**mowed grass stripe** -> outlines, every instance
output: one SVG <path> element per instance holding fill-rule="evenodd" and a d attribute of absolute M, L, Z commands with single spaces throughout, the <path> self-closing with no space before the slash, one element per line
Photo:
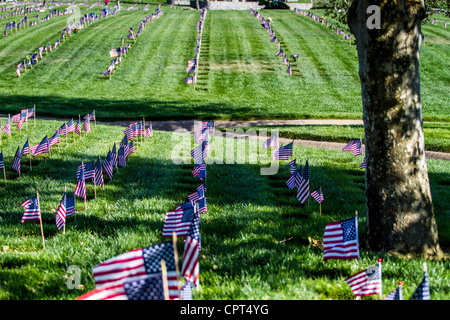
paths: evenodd
<path fill-rule="evenodd" d="M 121 46 L 120 40 L 122 35 L 126 36 L 127 27 L 117 28 L 119 24 L 129 23 L 133 26 L 138 23 L 139 19 L 134 15 L 117 15 L 99 21 L 93 24 L 73 35 L 61 44 L 60 48 L 51 54 L 48 59 L 43 60 L 42 68 L 32 76 L 40 80 L 38 84 L 54 89 L 56 84 L 61 85 L 61 91 L 67 84 L 62 80 L 69 79 L 73 90 L 83 89 L 86 81 L 93 81 L 97 78 L 102 77 L 101 73 L 105 71 L 108 67 L 111 59 L 108 52 L 113 48 Z M 42 90 L 39 94 L 43 94 Z"/>

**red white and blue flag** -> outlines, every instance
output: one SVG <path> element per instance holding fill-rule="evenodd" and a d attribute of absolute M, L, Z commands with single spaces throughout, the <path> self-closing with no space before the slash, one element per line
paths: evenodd
<path fill-rule="evenodd" d="M 346 279 L 345 282 L 349 285 L 355 296 L 365 296 L 375 294 L 380 294 L 382 289 L 382 283 L 380 265 L 374 265 Z"/>
<path fill-rule="evenodd" d="M 345 152 L 349 151 L 353 152 L 353 154 L 354 156 L 363 154 L 362 153 L 361 141 L 360 139 L 356 139 L 351 141 L 341 150 Z"/>
<path fill-rule="evenodd" d="M 333 259 L 348 259 L 359 258 L 358 224 L 357 217 L 327 224 L 325 229 L 323 241 L 324 253 L 324 260 Z"/>
<path fill-rule="evenodd" d="M 21 222 L 22 223 L 27 220 L 40 220 L 40 210 L 37 196 L 35 196 L 29 198 L 23 202 L 22 201 L 21 206 L 25 207 L 25 211 L 22 217 Z"/>

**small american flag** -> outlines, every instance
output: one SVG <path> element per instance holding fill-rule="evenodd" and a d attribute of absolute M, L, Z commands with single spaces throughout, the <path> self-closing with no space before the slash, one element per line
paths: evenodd
<path fill-rule="evenodd" d="M 400 282 L 398 287 L 388 294 L 383 300 L 404 300 L 403 297 L 402 283 Z"/>
<path fill-rule="evenodd" d="M 49 147 L 51 147 L 57 143 L 60 143 L 59 131 L 57 130 L 56 130 L 52 137 L 49 140 Z"/>
<path fill-rule="evenodd" d="M 126 159 L 125 150 L 125 146 L 121 146 L 118 151 L 118 166 L 123 167 L 127 166 L 126 165 Z"/>
<path fill-rule="evenodd" d="M 76 133 L 81 136 L 81 129 L 82 131 L 81 123 L 80 119 L 79 119 L 75 127 L 75 131 L 74 129 L 75 133 Z"/>
<path fill-rule="evenodd" d="M 23 217 L 22 215 L 21 223 L 22 223 L 26 220 L 40 220 L 40 210 L 37 196 L 33 197 L 31 197 L 21 203 L 21 206 L 25 207 L 25 211 Z"/>
<path fill-rule="evenodd" d="M 165 261 L 167 271 L 169 287 L 169 298 L 172 299 L 178 298 L 178 282 L 176 278 L 175 267 L 174 248 L 172 242 L 165 242 L 159 244 L 130 251 L 105 261 L 102 263 L 93 267 L 93 275 L 96 287 L 97 289 L 122 284 L 125 282 L 138 281 L 146 278 L 150 275 L 160 274 L 162 271 L 161 264 L 161 260 Z M 175 279 L 171 278 L 175 275 Z"/>
<path fill-rule="evenodd" d="M 66 125 L 67 131 L 67 133 L 72 132 L 75 130 L 75 126 L 72 118 Z"/>
<path fill-rule="evenodd" d="M 185 243 L 183 256 L 182 269 L 181 273 L 184 277 L 186 281 L 191 281 L 197 287 L 199 283 L 199 262 L 200 240 L 199 225 L 198 216 L 195 216 L 192 221 L 189 231 L 187 235 Z"/>
<path fill-rule="evenodd" d="M 4 162 L 3 157 L 3 153 L 1 150 L 0 155 L 0 169 L 4 169 Z"/>
<path fill-rule="evenodd" d="M 12 166 L 13 169 L 20 173 L 20 169 L 21 155 L 20 147 L 18 147 L 15 155 L 14 158 Z"/>
<path fill-rule="evenodd" d="M 143 133 L 143 136 L 146 138 L 151 137 L 153 136 L 152 125 L 150 125 L 150 127 L 146 129 Z"/>
<path fill-rule="evenodd" d="M 17 126 L 17 130 L 20 131 L 21 131 L 22 126 L 22 122 L 24 122 L 20 119 Z"/>
<path fill-rule="evenodd" d="M 265 149 L 271 147 L 275 147 L 277 150 L 279 147 L 279 134 L 278 129 L 275 134 L 276 135 L 271 136 L 269 139 L 264 142 L 263 147 Z"/>
<path fill-rule="evenodd" d="M 81 177 L 81 169 L 83 169 L 84 173 L 84 178 L 85 180 L 90 179 L 94 179 L 95 177 L 95 168 L 94 163 L 92 160 L 91 162 L 85 163 L 78 166 L 77 171 L 77 179 L 80 179 Z"/>
<path fill-rule="evenodd" d="M 361 163 L 359 167 L 361 168 L 359 169 L 365 169 L 366 167 L 366 159 L 364 158 L 362 163 Z"/>
<path fill-rule="evenodd" d="M 84 121 L 83 125 L 83 129 L 86 133 L 90 133 L 91 132 L 90 123 L 90 119 L 88 118 L 87 117 Z"/>
<path fill-rule="evenodd" d="M 88 120 L 94 120 L 95 122 L 95 112 L 93 111 L 89 112 L 91 113 L 86 114 L 83 118 L 83 119 Z"/>
<path fill-rule="evenodd" d="M 194 159 L 195 163 L 198 164 L 202 163 L 203 159 L 207 158 L 208 154 L 209 144 L 202 142 L 202 143 L 191 151 L 191 155 Z"/>
<path fill-rule="evenodd" d="M 143 276 L 141 279 L 133 281 L 125 281 L 119 284 L 110 286 L 105 286 L 91 291 L 77 298 L 76 300 L 164 300 L 163 280 L 162 275 L 151 275 Z M 177 279 L 176 271 L 167 271 L 167 280 L 169 288 L 176 288 L 178 280 Z M 172 289 L 168 296 L 175 300 L 178 297 L 176 289 Z"/>
<path fill-rule="evenodd" d="M 75 194 L 71 195 L 73 196 L 67 197 L 66 198 L 66 217 L 73 215 L 75 212 Z"/>
<path fill-rule="evenodd" d="M 206 178 L 206 164 L 204 163 L 200 163 L 202 164 L 197 164 L 195 165 L 193 170 L 192 171 L 193 176 L 196 177 L 197 177 L 202 180 L 205 178 Z"/>
<path fill-rule="evenodd" d="M 24 145 L 21 151 L 21 156 L 29 154 L 30 152 L 30 150 L 29 143 L 28 138 Z"/>
<path fill-rule="evenodd" d="M 188 280 L 182 288 L 180 294 L 181 296 L 181 300 L 193 300 L 192 289 L 192 283 L 189 281 Z"/>
<path fill-rule="evenodd" d="M 111 180 L 113 176 L 113 168 L 111 151 L 109 151 L 103 163 L 103 168 L 109 179 Z"/>
<path fill-rule="evenodd" d="M 9 135 L 11 135 L 10 127 L 10 123 L 11 123 L 10 117 L 8 117 L 8 119 L 4 126 L 3 131 L 4 132 Z"/>
<path fill-rule="evenodd" d="M 190 201 L 191 201 L 195 202 L 204 197 L 204 191 L 205 190 L 201 189 L 195 192 L 188 195 L 189 202 Z"/>
<path fill-rule="evenodd" d="M 134 141 L 130 141 L 128 144 L 128 148 L 126 148 L 127 152 L 126 156 L 127 158 L 130 154 L 135 153 Z"/>
<path fill-rule="evenodd" d="M 74 195 L 76 195 L 85 199 L 86 199 L 86 189 L 85 182 L 84 169 L 82 168 L 81 167 L 79 176 L 77 180 L 77 184 L 75 189 L 74 191 Z"/>
<path fill-rule="evenodd" d="M 65 122 L 58 130 L 58 134 L 61 136 L 66 135 L 68 131 L 67 129 L 67 125 Z"/>
<path fill-rule="evenodd" d="M 57 210 L 57 214 L 55 220 L 56 225 L 59 231 L 60 230 L 61 230 L 65 224 L 66 222 L 66 193 L 65 191 L 62 199 L 59 205 Z"/>
<path fill-rule="evenodd" d="M 190 84 L 194 83 L 193 77 L 191 76 L 187 77 L 183 80 L 185 80 L 185 84 Z"/>
<path fill-rule="evenodd" d="M 345 282 L 349 285 L 355 296 L 364 296 L 381 293 L 381 271 L 379 265 L 374 265 L 346 279 Z"/>
<path fill-rule="evenodd" d="M 424 271 L 424 276 L 422 281 L 417 288 L 410 299 L 411 300 L 430 300 L 430 290 L 428 273 Z"/>
<path fill-rule="evenodd" d="M 166 213 L 162 234 L 163 237 L 172 237 L 174 231 L 177 236 L 185 236 L 188 234 L 189 230 L 192 220 L 196 214 L 194 209 L 196 205 L 195 203 L 190 201 L 191 202 L 184 203 L 177 207 L 176 211 L 171 211 Z"/>
<path fill-rule="evenodd" d="M 354 152 L 353 153 L 354 156 L 362 154 L 361 145 L 361 141 L 358 139 L 356 139 L 351 141 L 341 150 L 345 152 L 348 151 Z"/>
<path fill-rule="evenodd" d="M 294 171 L 294 172 L 286 182 L 287 185 L 289 189 L 293 189 L 295 187 L 299 187 L 302 180 L 301 173 L 301 167 L 300 170 L 298 170 Z"/>
<path fill-rule="evenodd" d="M 206 199 L 207 198 L 203 197 L 197 200 L 198 208 L 198 214 L 206 213 L 207 211 L 207 206 Z"/>
<path fill-rule="evenodd" d="M 289 160 L 289 156 L 292 156 L 293 148 L 293 142 L 290 143 L 284 146 L 283 145 L 278 149 L 276 149 L 273 153 L 273 159 L 274 161 L 281 160 Z"/>
<path fill-rule="evenodd" d="M 315 200 L 316 202 L 320 204 L 321 203 L 324 201 L 324 197 L 323 193 L 321 189 L 321 187 L 319 187 L 319 188 L 311 193 L 311 195 Z"/>
<path fill-rule="evenodd" d="M 333 259 L 346 259 L 359 258 L 358 226 L 357 216 L 346 220 L 330 223 L 326 225 L 323 241 L 324 253 L 324 260 Z"/>
<path fill-rule="evenodd" d="M 304 204 L 308 198 L 310 194 L 310 190 L 309 189 L 310 187 L 309 180 L 303 177 L 304 176 L 299 176 L 300 181 L 298 183 L 297 199 L 299 200 L 301 204 Z"/>
<path fill-rule="evenodd" d="M 134 138 L 134 135 L 133 130 L 131 126 L 130 124 L 130 126 L 126 128 L 123 132 L 127 137 L 128 140 L 130 140 Z"/>
<path fill-rule="evenodd" d="M 101 161 L 100 156 L 99 156 L 95 166 L 94 172 L 95 178 L 95 184 L 99 186 L 103 186 L 104 185 L 104 181 L 102 169 L 102 165 Z"/>
<path fill-rule="evenodd" d="M 291 175 L 294 174 L 295 170 L 296 172 L 296 159 L 292 160 L 289 164 L 290 168 L 290 173 Z"/>
<path fill-rule="evenodd" d="M 118 166 L 118 160 L 116 148 L 116 144 L 115 142 L 111 153 L 112 163 L 113 167 L 117 168 Z"/>

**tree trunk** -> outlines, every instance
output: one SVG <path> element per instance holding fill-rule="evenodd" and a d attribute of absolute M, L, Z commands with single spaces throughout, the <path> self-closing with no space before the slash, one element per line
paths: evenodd
<path fill-rule="evenodd" d="M 359 62 L 359 70 L 362 92 L 366 158 L 366 204 L 367 208 L 366 245 L 369 250 L 404 254 L 415 253 L 425 256 L 440 256 L 442 253 L 439 247 L 437 227 L 434 215 L 426 162 L 424 141 L 420 92 L 419 57 L 421 41 L 421 22 L 426 16 L 423 0 L 394 0 L 384 1 L 354 0 L 348 13 L 348 22 L 351 32 L 355 35 Z M 379 7 L 380 24 L 374 29 L 373 11 L 366 9 L 375 4 Z"/>

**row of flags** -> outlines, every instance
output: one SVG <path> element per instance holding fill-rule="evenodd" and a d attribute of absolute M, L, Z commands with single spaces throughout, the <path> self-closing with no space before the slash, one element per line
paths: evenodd
<path fill-rule="evenodd" d="M 197 35 L 196 46 L 194 50 L 196 53 L 195 58 L 188 61 L 188 64 L 185 71 L 189 74 L 192 73 L 194 74 L 185 78 L 185 84 L 194 84 L 194 88 L 197 81 L 198 69 L 201 46 L 203 31 L 204 23 L 206 18 L 207 10 L 206 8 L 201 9 L 200 18 L 196 25 Z"/>
<path fill-rule="evenodd" d="M 199 286 L 199 253 L 201 249 L 199 224 L 201 214 L 207 212 L 206 199 L 206 168 L 204 162 L 202 161 L 193 171 L 193 175 L 199 178 L 202 182 L 195 192 L 188 195 L 189 201 L 182 203 L 174 210 L 166 214 L 162 233 L 162 237 L 171 237 L 172 241 L 164 242 L 147 247 L 132 250 L 107 260 L 93 267 L 93 277 L 96 285 L 95 289 L 77 298 L 79 300 L 192 300 L 192 286 Z M 201 143 L 209 141 L 208 132 L 214 126 L 213 122 L 206 121 L 201 123 L 201 127 L 194 135 L 194 141 Z M 181 271 L 178 265 L 177 241 L 178 237 L 185 237 Z M 124 132 L 124 138 L 132 138 L 132 132 L 138 132 L 132 127 L 138 123 L 131 124 Z M 180 276 L 184 278 L 185 284 L 181 286 Z"/>
<path fill-rule="evenodd" d="M 22 124 L 24 123 L 28 124 L 28 120 L 30 117 L 34 117 L 34 122 L 35 120 L 35 107 L 31 108 L 22 109 L 20 113 L 16 114 L 11 118 L 10 114 L 9 113 L 8 118 L 5 124 L 5 125 L 0 133 L 0 143 L 1 141 L 1 136 L 2 132 L 4 132 L 9 136 L 11 136 L 11 129 L 12 123 L 17 123 L 17 130 L 20 132 L 22 128 Z M 0 129 L 2 126 L 1 120 L 0 119 Z M 35 121 L 34 124 L 35 126 Z"/>
<path fill-rule="evenodd" d="M 192 300 L 192 286 L 198 282 L 198 256 L 200 239 L 198 223 L 198 201 L 180 204 L 174 212 L 180 212 L 186 216 L 184 220 L 195 221 L 195 223 L 190 223 L 186 229 L 185 222 L 179 222 L 180 226 L 168 226 L 165 221 L 163 237 L 172 237 L 172 241 L 168 241 L 145 247 L 135 249 L 106 260 L 92 268 L 92 273 L 96 288 L 78 297 L 76 300 Z M 121 144 L 121 148 L 125 146 L 124 142 L 137 136 L 141 132 L 151 132 L 151 127 L 145 130 L 145 121 L 132 123 L 124 131 L 124 137 Z M 177 240 L 178 236 L 186 236 L 181 273 L 178 263 Z M 180 279 L 180 274 L 185 280 L 183 287 Z M 174 231 L 167 231 L 167 228 L 174 228 Z"/>
<path fill-rule="evenodd" d="M 73 21 L 70 22 L 68 27 L 64 28 L 61 32 L 60 38 L 56 40 L 53 45 L 49 41 L 48 45 L 43 45 L 38 48 L 31 57 L 28 56 L 17 65 L 16 69 L 16 73 L 19 78 L 21 75 L 21 70 L 25 70 L 26 73 L 28 67 L 32 68 L 33 65 L 39 62 L 39 59 L 43 60 L 43 53 L 47 54 L 51 52 L 57 48 L 67 37 L 70 37 L 75 30 L 84 28 L 86 24 L 91 24 L 94 22 L 98 21 L 98 17 L 94 12 L 92 13 L 82 15 L 76 25 Z"/>
<path fill-rule="evenodd" d="M 281 45 L 281 41 L 276 37 L 275 32 L 270 24 L 271 20 L 266 19 L 257 11 L 251 8 L 250 11 L 261 23 L 263 27 L 267 30 L 270 37 L 270 42 L 276 42 L 277 44 L 278 52 L 277 50 L 276 56 L 282 57 L 283 59 L 283 63 L 288 67 L 286 71 L 289 75 L 292 75 L 292 69 L 290 61 L 286 53 Z M 299 54 L 292 54 L 291 56 L 294 61 L 296 61 L 299 56 Z"/>
<path fill-rule="evenodd" d="M 350 40 L 350 45 L 352 42 L 352 38 L 351 34 L 349 34 L 345 33 L 345 30 L 341 29 L 339 29 L 339 26 L 334 27 L 334 24 L 329 24 L 328 20 L 326 20 L 323 16 L 321 17 L 310 12 L 305 10 L 301 10 L 296 8 L 291 9 L 291 10 L 298 14 L 308 17 L 315 22 L 320 23 L 330 29 L 336 32 L 336 34 L 342 35 L 344 40 Z"/>
<path fill-rule="evenodd" d="M 31 156 L 35 157 L 42 154 L 50 153 L 51 147 L 56 144 L 60 143 L 60 136 L 65 135 L 67 143 L 67 133 L 72 132 L 77 133 L 81 138 L 81 133 L 82 129 L 87 133 L 91 133 L 90 124 L 90 120 L 95 118 L 95 111 L 90 112 L 84 118 L 83 128 L 81 125 L 81 120 L 79 119 L 77 125 L 74 124 L 73 119 L 68 122 L 63 124 L 60 128 L 59 127 L 49 139 L 47 134 L 38 144 L 30 145 L 28 138 L 22 148 L 18 147 L 15 154 L 13 159 L 12 168 L 18 173 L 20 178 L 21 168 L 21 160 L 24 155 L 29 155 L 30 161 L 30 170 L 31 168 Z M 5 167 L 3 158 L 3 151 L 1 151 L 0 154 L 1 163 L 4 171 L 4 178 L 6 184 L 6 178 Z"/>
<path fill-rule="evenodd" d="M 18 22 L 14 21 L 5 24 L 4 36 L 5 38 L 9 35 L 7 34 L 8 30 L 16 31 L 16 32 L 25 27 L 30 26 L 30 27 L 36 25 L 38 21 L 39 22 L 48 21 L 52 18 L 57 16 L 70 14 L 73 12 L 69 12 L 66 8 L 63 13 L 62 11 L 60 14 L 60 11 L 56 9 L 51 9 L 47 15 L 43 18 L 39 20 L 39 15 L 37 15 L 33 18 L 36 18 L 28 24 L 28 17 L 26 14 L 24 17 L 20 18 Z"/>
<path fill-rule="evenodd" d="M 354 139 L 347 143 L 342 150 L 344 152 L 352 152 L 353 156 L 361 155 L 362 159 L 362 162 L 359 167 L 361 169 L 365 169 L 366 167 L 366 160 L 365 156 L 363 159 L 362 154 L 362 143 L 361 138 L 359 139 Z"/>
<path fill-rule="evenodd" d="M 122 57 L 125 57 L 131 48 L 131 44 L 124 45 L 125 40 L 122 35 L 121 42 L 121 47 L 111 49 L 109 53 L 111 58 L 115 59 L 111 60 L 107 70 L 101 74 L 111 77 L 113 72 L 118 64 L 122 63 Z M 156 12 L 144 18 L 140 23 L 138 27 L 138 30 L 135 35 L 133 28 L 131 26 L 128 30 L 127 39 L 136 42 L 136 38 L 141 34 L 142 30 L 144 30 L 148 22 L 157 19 L 164 14 L 162 10 L 155 9 Z"/>

